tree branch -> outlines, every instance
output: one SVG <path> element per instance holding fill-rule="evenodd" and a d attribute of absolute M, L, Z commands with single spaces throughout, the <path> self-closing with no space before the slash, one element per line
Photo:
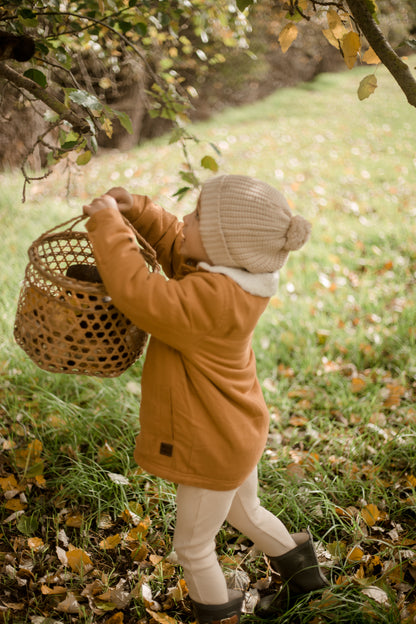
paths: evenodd
<path fill-rule="evenodd" d="M 55 112 L 64 120 L 68 121 L 72 126 L 75 132 L 83 135 L 92 133 L 90 127 L 86 120 L 64 104 L 61 99 L 59 94 L 51 89 L 44 89 L 28 78 L 21 75 L 4 62 L 0 62 L 0 76 L 5 78 L 14 85 L 32 94 L 37 99 L 45 103 L 49 108 Z"/>
<path fill-rule="evenodd" d="M 351 13 L 360 29 L 375 52 L 382 62 L 390 72 L 404 93 L 408 101 L 411 105 L 416 107 L 416 79 L 412 74 L 408 66 L 397 54 L 386 39 L 375 21 L 364 0 L 346 0 Z"/>

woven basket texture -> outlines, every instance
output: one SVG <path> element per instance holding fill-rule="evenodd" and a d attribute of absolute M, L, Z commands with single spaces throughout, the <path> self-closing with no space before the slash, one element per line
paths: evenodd
<path fill-rule="evenodd" d="M 33 242 L 28 251 L 29 259 L 19 297 L 14 328 L 14 336 L 17 343 L 36 364 L 44 370 L 56 373 L 78 374 L 101 377 L 116 377 L 129 368 L 143 353 L 147 340 L 147 333 L 138 328 L 114 306 L 102 283 L 86 281 L 67 276 L 68 268 L 79 264 L 88 271 L 96 264 L 87 233 L 73 229 L 85 217 L 78 217 L 50 230 Z M 150 269 L 154 271 L 159 270 L 154 250 L 133 230 L 144 257 Z"/>

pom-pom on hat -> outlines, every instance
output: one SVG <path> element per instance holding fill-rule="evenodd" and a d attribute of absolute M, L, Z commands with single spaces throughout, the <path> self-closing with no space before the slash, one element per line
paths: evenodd
<path fill-rule="evenodd" d="M 252 273 L 271 273 L 280 269 L 286 261 L 289 251 L 298 249 L 303 246 L 310 234 L 311 224 L 299 215 L 294 216 L 285 198 L 278 190 L 263 182 L 247 176 L 239 175 L 222 175 L 210 179 L 203 185 L 200 198 L 200 231 L 203 245 L 212 264 L 245 269 Z"/>

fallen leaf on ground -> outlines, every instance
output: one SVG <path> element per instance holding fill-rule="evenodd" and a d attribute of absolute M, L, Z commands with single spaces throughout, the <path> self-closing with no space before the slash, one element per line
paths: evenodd
<path fill-rule="evenodd" d="M 61 602 L 56 606 L 56 610 L 61 612 L 77 614 L 80 610 L 80 606 L 75 596 L 72 592 L 68 592 L 67 597 Z"/>

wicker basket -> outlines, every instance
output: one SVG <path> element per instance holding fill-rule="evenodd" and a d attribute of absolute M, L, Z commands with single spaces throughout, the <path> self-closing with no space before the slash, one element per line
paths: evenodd
<path fill-rule="evenodd" d="M 91 268 L 96 264 L 87 232 L 74 230 L 75 226 L 86 217 L 82 216 L 66 222 L 46 232 L 33 242 L 28 251 L 29 259 L 19 298 L 14 329 L 15 341 L 39 367 L 49 372 L 86 375 L 102 377 L 114 377 L 120 375 L 138 359 L 143 352 L 147 341 L 147 334 L 133 325 L 112 303 L 102 283 L 95 283 L 66 276 L 68 269 L 75 265 Z M 150 269 L 154 271 L 159 270 L 154 249 L 129 225 L 133 230 L 144 257 Z"/>

